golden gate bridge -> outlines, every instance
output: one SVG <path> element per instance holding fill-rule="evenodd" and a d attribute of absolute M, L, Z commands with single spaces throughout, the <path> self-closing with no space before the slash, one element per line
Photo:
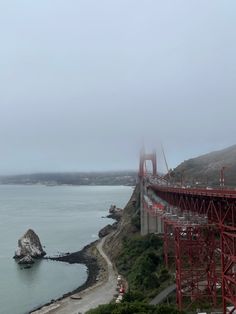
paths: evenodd
<path fill-rule="evenodd" d="M 175 271 L 176 285 L 176 301 L 179 309 L 189 309 L 193 304 L 210 303 L 211 309 L 218 309 L 221 305 L 224 313 L 236 313 L 236 190 L 222 188 L 216 189 L 175 186 L 168 181 L 168 176 L 160 176 L 157 172 L 157 162 L 155 152 L 148 154 L 142 151 L 140 157 L 139 171 L 140 195 L 141 234 L 145 235 L 152 232 L 162 234 L 164 243 L 164 259 L 166 267 Z M 152 162 L 152 171 L 151 175 L 146 172 L 146 161 Z"/>

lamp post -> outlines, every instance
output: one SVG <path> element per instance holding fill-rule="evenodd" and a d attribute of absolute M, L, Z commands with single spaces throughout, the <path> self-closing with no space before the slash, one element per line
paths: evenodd
<path fill-rule="evenodd" d="M 181 187 L 183 187 L 184 181 L 184 174 L 185 170 L 182 170 L 181 173 Z"/>
<path fill-rule="evenodd" d="M 225 166 L 223 166 L 220 171 L 220 186 L 223 188 L 225 185 L 225 169 L 227 169 L 227 167 Z"/>

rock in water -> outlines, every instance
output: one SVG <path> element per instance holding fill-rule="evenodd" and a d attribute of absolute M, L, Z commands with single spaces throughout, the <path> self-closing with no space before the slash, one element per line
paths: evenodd
<path fill-rule="evenodd" d="M 29 255 L 28 255 L 24 257 L 19 260 L 18 264 L 33 264 L 34 262 L 33 258 Z"/>
<path fill-rule="evenodd" d="M 15 253 L 14 259 L 15 258 L 21 258 L 21 259 L 28 256 L 34 258 L 38 258 L 42 257 L 47 254 L 46 253 L 43 249 L 39 238 L 37 234 L 31 229 L 29 229 L 18 241 L 18 247 Z"/>

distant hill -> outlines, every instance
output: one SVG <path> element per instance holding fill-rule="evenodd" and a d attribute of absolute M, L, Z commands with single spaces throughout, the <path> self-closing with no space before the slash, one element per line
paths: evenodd
<path fill-rule="evenodd" d="M 42 184 L 51 186 L 56 185 L 124 185 L 135 186 L 137 178 L 137 173 L 134 171 L 118 171 L 116 172 L 102 172 L 80 173 L 42 173 L 23 175 L 1 176 L 0 179 L 0 184 Z"/>
<path fill-rule="evenodd" d="M 172 176 L 172 180 L 176 182 L 180 182 L 182 175 L 184 185 L 193 185 L 206 186 L 206 185 L 215 187 L 219 186 L 220 173 L 221 167 L 226 167 L 225 172 L 225 185 L 227 186 L 236 187 L 236 145 L 232 146 L 222 150 L 216 151 L 194 158 L 185 161 L 173 170 Z"/>

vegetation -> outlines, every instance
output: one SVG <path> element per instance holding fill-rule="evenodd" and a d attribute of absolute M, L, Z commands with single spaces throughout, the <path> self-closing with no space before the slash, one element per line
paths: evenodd
<path fill-rule="evenodd" d="M 117 260 L 117 267 L 120 273 L 123 274 L 128 281 L 130 290 L 126 297 L 126 301 L 137 300 L 147 300 L 157 294 L 161 284 L 170 278 L 168 271 L 163 266 L 162 239 L 156 235 L 152 234 L 144 236 L 137 235 L 131 238 L 124 240 L 123 248 Z"/>
<path fill-rule="evenodd" d="M 141 226 L 140 213 L 140 211 L 139 211 L 134 215 L 132 216 L 131 220 L 131 224 L 138 230 L 140 230 Z"/>
<path fill-rule="evenodd" d="M 120 304 L 116 304 L 100 305 L 98 308 L 94 309 L 88 311 L 87 314 L 179 314 L 183 313 L 170 306 L 163 306 L 165 305 L 159 306 L 149 305 L 149 304 L 142 302 L 134 302 L 132 303 L 124 302 Z"/>
<path fill-rule="evenodd" d="M 87 314 L 140 314 L 180 314 L 181 312 L 172 307 L 164 305 L 160 306 L 149 305 L 149 300 L 153 298 L 172 281 L 169 273 L 163 266 L 163 242 L 161 238 L 155 234 L 151 234 L 144 236 L 140 236 L 140 215 L 138 210 L 139 204 L 139 190 L 136 188 L 129 202 L 126 207 L 122 218 L 125 222 L 117 236 L 111 236 L 109 240 L 111 242 L 106 242 L 107 250 L 115 263 L 118 270 L 126 279 L 129 285 L 129 291 L 126 292 L 121 303 L 117 304 L 113 303 L 99 306 L 98 308 L 88 311 Z"/>

